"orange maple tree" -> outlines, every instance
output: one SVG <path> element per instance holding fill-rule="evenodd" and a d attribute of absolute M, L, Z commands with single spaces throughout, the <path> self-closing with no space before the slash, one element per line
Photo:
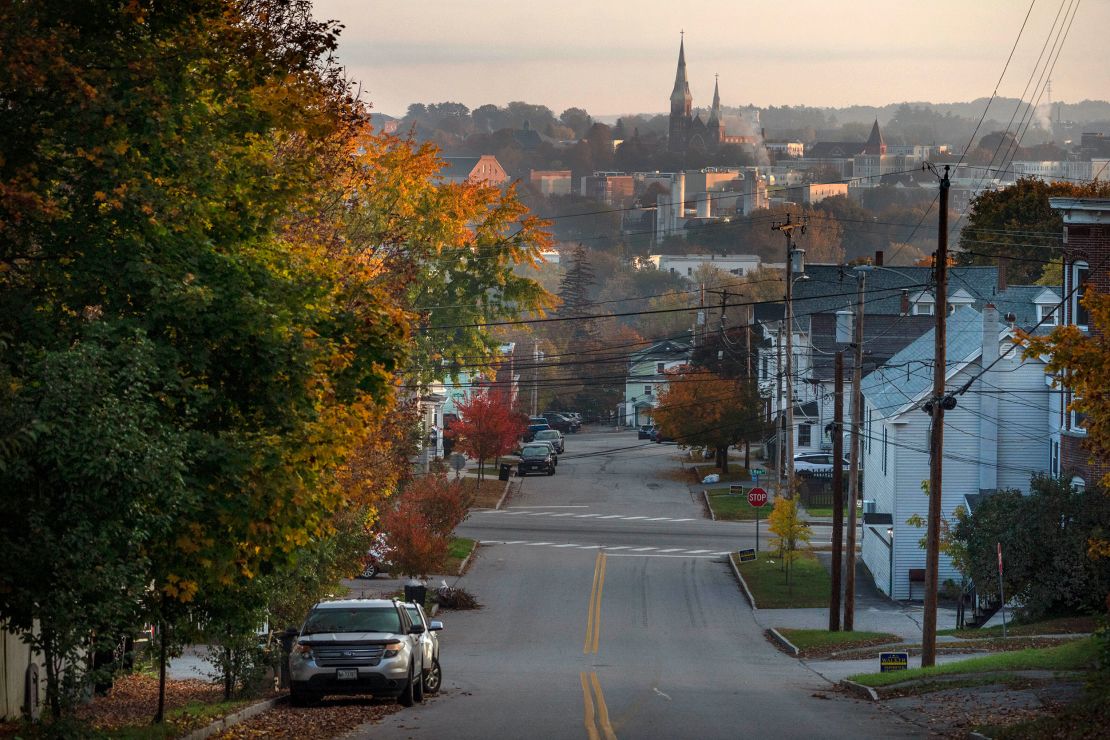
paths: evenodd
<path fill-rule="evenodd" d="M 424 577 L 442 567 L 447 555 L 452 531 L 466 516 L 471 497 L 459 480 L 448 480 L 445 473 L 440 472 L 414 479 L 395 499 L 394 505 L 385 512 L 382 518 L 382 527 L 388 538 L 391 564 L 397 571 L 410 575 Z"/>

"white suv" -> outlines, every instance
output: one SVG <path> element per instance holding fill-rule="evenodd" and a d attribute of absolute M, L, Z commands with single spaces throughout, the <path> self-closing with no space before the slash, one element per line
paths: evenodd
<path fill-rule="evenodd" d="M 317 603 L 309 613 L 290 655 L 291 692 L 290 697 L 293 704 L 302 706 L 316 702 L 326 694 L 370 694 L 380 697 L 396 697 L 401 706 L 409 706 L 424 699 L 424 672 L 432 667 L 423 665 L 423 647 L 421 639 L 427 628 L 424 623 L 412 620 L 406 607 L 398 601 L 381 599 L 349 599 Z"/>

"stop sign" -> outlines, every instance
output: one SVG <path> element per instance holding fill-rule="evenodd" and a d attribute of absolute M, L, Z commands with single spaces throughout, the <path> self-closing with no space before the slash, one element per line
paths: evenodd
<path fill-rule="evenodd" d="M 768 499 L 767 491 L 759 487 L 754 487 L 748 491 L 747 497 L 749 504 L 754 507 L 761 507 L 765 505 Z"/>

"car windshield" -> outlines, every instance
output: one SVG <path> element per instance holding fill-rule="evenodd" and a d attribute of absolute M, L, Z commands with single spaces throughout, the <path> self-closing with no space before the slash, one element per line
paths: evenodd
<path fill-rule="evenodd" d="M 308 617 L 301 634 L 373 632 L 400 633 L 401 629 L 400 617 L 394 607 L 384 607 L 358 608 L 323 608 L 314 610 Z"/>
<path fill-rule="evenodd" d="M 559 439 L 559 432 L 556 430 L 542 430 L 536 433 L 536 439 L 548 440 L 549 439 Z"/>
<path fill-rule="evenodd" d="M 416 625 L 423 624 L 420 616 L 419 611 L 416 606 L 412 605 L 406 605 L 405 608 L 407 612 L 412 623 Z"/>
<path fill-rule="evenodd" d="M 534 445 L 536 446 L 527 446 L 522 449 L 522 457 L 527 458 L 541 458 L 549 454 L 549 448 L 546 446 Z"/>

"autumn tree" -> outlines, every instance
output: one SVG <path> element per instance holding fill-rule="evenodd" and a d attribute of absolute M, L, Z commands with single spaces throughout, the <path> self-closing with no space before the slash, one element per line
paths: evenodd
<path fill-rule="evenodd" d="M 808 544 L 812 537 L 812 531 L 808 524 L 801 517 L 798 506 L 799 496 L 781 496 L 776 499 L 768 520 L 768 527 L 775 536 L 771 544 L 779 549 L 788 586 L 790 583 L 793 564 L 801 554 L 800 545 Z"/>
<path fill-rule="evenodd" d="M 728 473 L 728 448 L 741 442 L 758 439 L 761 431 L 761 401 L 756 388 L 748 381 L 721 377 L 703 368 L 687 367 L 671 373 L 666 387 L 658 393 L 659 402 L 652 415 L 657 424 L 681 445 L 705 447 L 716 451 L 716 463 L 723 473 Z"/>
<path fill-rule="evenodd" d="M 512 451 L 525 428 L 524 419 L 511 409 L 505 394 L 491 390 L 475 390 L 470 396 L 457 402 L 459 421 L 453 425 L 450 433 L 456 440 L 457 450 L 478 461 L 479 465 L 479 482 L 484 476 L 484 464 L 486 460 L 495 459 Z"/>
<path fill-rule="evenodd" d="M 452 532 L 465 519 L 471 498 L 460 480 L 449 480 L 445 473 L 439 472 L 416 478 L 403 490 L 382 517 L 381 528 L 388 538 L 393 566 L 400 572 L 408 575 L 424 577 L 442 567 L 447 556 Z"/>
<path fill-rule="evenodd" d="M 1012 284 L 1029 285 L 1037 282 L 1053 254 L 1051 248 L 1059 246 L 1059 236 L 1062 231 L 1062 217 L 1059 211 L 1051 208 L 1049 197 L 1110 197 L 1110 183 L 1101 180 L 1088 183 L 1054 182 L 1047 183 L 1038 178 L 1024 177 L 1002 190 L 985 190 L 972 201 L 970 214 L 960 236 L 960 250 L 954 254 L 961 265 L 1005 265 L 1007 280 Z"/>

